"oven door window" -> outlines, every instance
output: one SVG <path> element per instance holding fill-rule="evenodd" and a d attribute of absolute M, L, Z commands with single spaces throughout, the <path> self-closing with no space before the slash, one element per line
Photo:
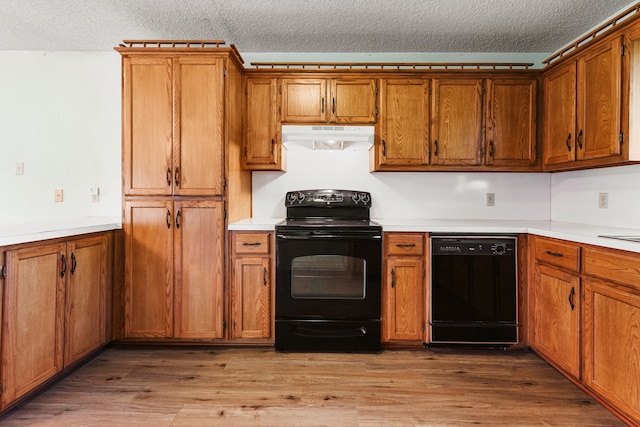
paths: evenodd
<path fill-rule="evenodd" d="M 292 258 L 291 271 L 291 297 L 295 299 L 346 299 L 361 300 L 366 297 L 366 259 L 341 255 L 310 255 Z"/>

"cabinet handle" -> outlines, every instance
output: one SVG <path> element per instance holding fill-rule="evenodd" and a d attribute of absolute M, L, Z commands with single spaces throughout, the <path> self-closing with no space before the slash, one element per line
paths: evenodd
<path fill-rule="evenodd" d="M 171 218 L 171 213 L 167 208 L 166 218 L 166 222 L 167 228 L 170 228 L 171 226 L 171 222 L 170 224 Z"/>
<path fill-rule="evenodd" d="M 326 98 L 322 97 L 321 102 L 321 111 L 324 115 L 325 111 L 325 99 Z"/>
<path fill-rule="evenodd" d="M 175 171 L 174 176 L 175 185 L 179 187 L 180 183 L 180 172 L 179 167 L 176 167 Z"/>
<path fill-rule="evenodd" d="M 271 146 L 271 153 L 273 156 L 274 152 L 275 144 L 275 141 L 272 137 Z"/>
<path fill-rule="evenodd" d="M 168 187 L 169 186 L 171 186 L 171 169 L 169 168 L 167 168 L 166 177 Z"/>
<path fill-rule="evenodd" d="M 263 285 L 266 286 L 267 286 L 267 270 L 266 266 L 263 270 Z"/>
<path fill-rule="evenodd" d="M 574 299 L 575 297 L 575 289 L 573 286 L 569 294 L 568 300 L 572 311 L 575 309 Z"/>
<path fill-rule="evenodd" d="M 489 157 L 492 158 L 493 158 L 494 154 L 494 143 L 495 142 L 491 141 L 489 143 Z"/>
<path fill-rule="evenodd" d="M 396 279 L 395 274 L 395 269 L 392 269 L 391 274 L 392 279 L 391 283 L 391 287 L 394 288 L 395 286 Z"/>
<path fill-rule="evenodd" d="M 332 114 L 335 114 L 335 98 L 336 97 L 332 98 Z"/>
<path fill-rule="evenodd" d="M 260 246 L 261 244 L 261 242 L 245 242 L 244 241 L 243 246 Z"/>
<path fill-rule="evenodd" d="M 571 150 L 571 143 L 570 145 L 571 137 L 571 133 L 569 133 L 567 139 L 565 143 L 567 148 L 570 153 Z"/>
<path fill-rule="evenodd" d="M 62 278 L 64 278 L 67 268 L 66 258 L 64 254 L 61 257 L 61 262 L 62 266 L 60 274 L 61 279 Z"/>
<path fill-rule="evenodd" d="M 403 248 L 412 248 L 416 246 L 416 244 L 414 243 L 400 243 L 395 245 L 398 247 Z"/>
<path fill-rule="evenodd" d="M 75 272 L 77 265 L 77 261 L 74 253 L 72 253 L 71 256 L 71 268 L 70 273 L 72 276 Z"/>
<path fill-rule="evenodd" d="M 436 156 L 437 157 L 439 153 L 439 147 L 438 140 L 435 140 L 434 143 L 435 148 L 434 151 L 434 156 Z"/>
<path fill-rule="evenodd" d="M 176 215 L 176 219 L 175 224 L 176 222 L 176 228 L 179 229 L 180 227 L 181 210 L 178 210 Z"/>
<path fill-rule="evenodd" d="M 583 133 L 582 129 L 581 129 L 578 134 L 577 137 L 577 143 L 579 148 L 582 149 L 583 147 L 582 141 Z"/>
<path fill-rule="evenodd" d="M 386 157 L 386 141 L 384 140 L 382 140 L 382 155 Z"/>
<path fill-rule="evenodd" d="M 546 254 L 547 254 L 554 257 L 562 257 L 564 256 L 563 253 L 550 251 L 551 250 L 546 250 Z"/>

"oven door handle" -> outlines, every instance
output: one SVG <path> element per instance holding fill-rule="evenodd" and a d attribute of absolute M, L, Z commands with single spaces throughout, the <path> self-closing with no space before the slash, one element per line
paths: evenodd
<path fill-rule="evenodd" d="M 333 234 L 309 234 L 293 235 L 289 235 L 277 234 L 276 238 L 284 240 L 302 240 L 319 239 L 354 240 L 379 240 L 383 237 L 379 234 L 351 234 L 347 233 Z"/>

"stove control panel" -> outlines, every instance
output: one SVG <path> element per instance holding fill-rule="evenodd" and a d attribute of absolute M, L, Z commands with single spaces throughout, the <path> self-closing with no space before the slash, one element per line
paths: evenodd
<path fill-rule="evenodd" d="M 305 190 L 291 191 L 286 193 L 285 202 L 285 207 L 290 207 L 307 206 L 311 207 L 328 206 L 338 206 L 347 207 L 351 206 L 364 207 L 371 207 L 371 196 L 369 192 L 356 191 L 352 190 L 341 190 L 325 189 L 323 190 Z"/>

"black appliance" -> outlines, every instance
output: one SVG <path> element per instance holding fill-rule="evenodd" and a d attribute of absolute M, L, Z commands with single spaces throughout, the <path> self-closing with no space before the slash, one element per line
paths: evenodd
<path fill-rule="evenodd" d="M 380 314 L 381 310 L 382 226 L 370 220 L 371 196 L 368 192 L 326 189 L 287 192 L 285 200 L 287 219 L 276 225 L 275 347 L 277 351 L 312 351 L 377 352 L 381 346 Z"/>
<path fill-rule="evenodd" d="M 517 301 L 516 238 L 512 236 L 432 236 L 431 241 L 432 260 L 431 297 L 431 343 L 512 344 L 518 342 Z"/>

